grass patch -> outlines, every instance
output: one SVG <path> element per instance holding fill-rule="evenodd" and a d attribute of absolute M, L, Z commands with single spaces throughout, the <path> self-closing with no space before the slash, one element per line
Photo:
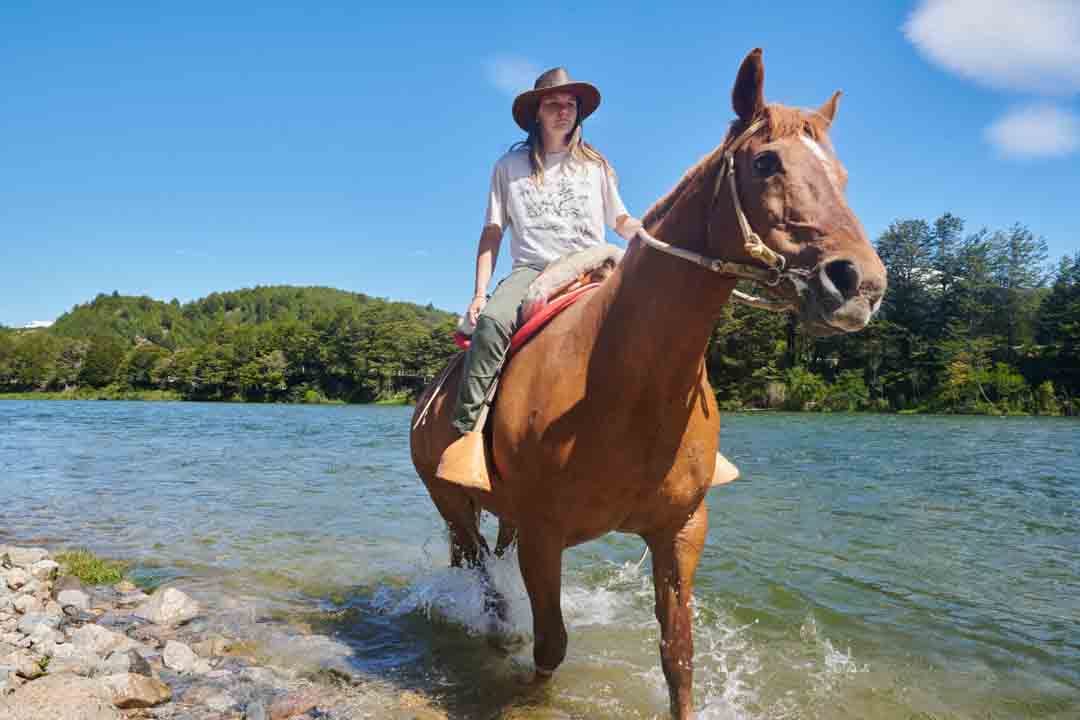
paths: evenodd
<path fill-rule="evenodd" d="M 82 388 L 65 391 L 4 393 L 0 393 L 0 400 L 118 400 L 141 401 L 177 401 L 182 399 L 181 395 L 175 391 L 163 390 L 123 390 L 111 386 L 107 388 Z"/>
<path fill-rule="evenodd" d="M 378 405 L 401 406 L 414 404 L 408 393 L 402 393 L 377 399 L 374 404 Z"/>
<path fill-rule="evenodd" d="M 61 575 L 70 575 L 77 578 L 86 585 L 110 585 L 118 583 L 125 578 L 125 574 L 129 567 L 128 563 L 101 558 L 90 551 L 85 549 L 76 549 L 56 554 L 56 560 L 61 566 Z"/>

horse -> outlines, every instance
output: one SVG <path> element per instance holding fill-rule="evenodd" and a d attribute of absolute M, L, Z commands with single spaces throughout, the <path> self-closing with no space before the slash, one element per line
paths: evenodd
<path fill-rule="evenodd" d="M 755 48 L 741 62 L 731 94 L 735 117 L 722 144 L 702 159 L 643 218 L 643 227 L 612 274 L 584 299 L 568 308 L 519 350 L 504 370 L 485 430 L 491 490 L 464 488 L 434 477 L 442 450 L 457 437 L 450 423 L 461 363 L 419 397 L 410 439 L 413 462 L 449 532 L 452 565 L 480 565 L 490 549 L 477 524 L 482 509 L 499 517 L 498 554 L 516 537 L 519 565 L 532 609 L 536 682 L 547 680 L 566 656 L 567 634 L 560 605 L 562 551 L 614 531 L 640 535 L 651 552 L 656 616 L 661 628 L 660 656 L 674 718 L 692 718 L 693 648 L 691 602 L 695 573 L 706 539 L 708 493 L 718 458 L 720 415 L 705 369 L 705 349 L 722 309 L 742 277 L 752 279 L 772 297 L 748 301 L 795 311 L 810 333 L 821 336 L 862 330 L 877 312 L 886 288 L 886 270 L 845 198 L 847 175 L 827 135 L 838 109 L 839 90 L 814 112 L 765 102 L 763 52 Z"/>

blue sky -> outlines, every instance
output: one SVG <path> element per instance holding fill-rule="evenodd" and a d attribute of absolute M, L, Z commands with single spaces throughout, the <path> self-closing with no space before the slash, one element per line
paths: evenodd
<path fill-rule="evenodd" d="M 849 201 L 874 239 L 896 218 L 934 218 L 947 210 L 965 219 L 969 230 L 1022 222 L 1049 241 L 1051 260 L 1080 249 L 1076 209 L 1080 187 L 1080 4 L 1074 0 L 951 0 L 861 3 L 823 0 L 811 2 L 657 4 L 429 4 L 270 6 L 261 3 L 101 4 L 6 2 L 0 10 L 0 194 L 0 325 L 52 319 L 103 291 L 188 301 L 216 291 L 271 284 L 325 285 L 459 311 L 471 295 L 474 256 L 492 163 L 520 134 L 510 117 L 511 98 L 542 70 L 558 64 L 601 88 L 604 103 L 586 125 L 586 136 L 613 161 L 627 207 L 638 216 L 721 138 L 731 117 L 730 91 L 739 62 L 752 47 L 764 48 L 768 99 L 816 107 L 836 88 L 845 91 L 832 138 L 850 173 Z M 507 268 L 505 245 L 498 275 Z"/>

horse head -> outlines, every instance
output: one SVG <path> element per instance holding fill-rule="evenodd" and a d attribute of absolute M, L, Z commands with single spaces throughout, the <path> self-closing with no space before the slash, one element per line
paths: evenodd
<path fill-rule="evenodd" d="M 822 336 L 862 330 L 880 307 L 886 287 L 886 270 L 845 197 L 848 174 L 835 153 L 828 132 L 838 110 L 839 91 L 814 112 L 765 102 L 764 93 L 764 67 L 760 48 L 743 59 L 731 96 L 737 117 L 709 169 L 716 177 L 706 240 L 708 254 L 741 261 L 751 255 L 750 261 L 760 264 L 762 251 L 773 260 L 774 270 L 780 271 L 764 291 L 780 299 L 781 304 L 796 310 L 810 332 Z M 744 240 L 744 247 L 733 247 L 732 237 Z M 730 231 L 734 217 L 743 231 Z M 759 252 L 749 253 L 755 240 Z"/>

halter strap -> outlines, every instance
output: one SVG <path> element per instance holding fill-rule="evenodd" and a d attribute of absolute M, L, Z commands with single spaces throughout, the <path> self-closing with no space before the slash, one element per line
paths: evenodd
<path fill-rule="evenodd" d="M 696 252 L 668 244 L 655 238 L 642 228 L 636 235 L 647 245 L 657 250 L 694 263 L 711 271 L 724 275 L 747 279 L 772 287 L 777 285 L 786 266 L 785 258 L 768 247 L 752 229 L 742 207 L 738 196 L 734 161 L 735 153 L 764 125 L 764 121 L 759 119 L 746 128 L 736 139 L 724 147 L 721 152 L 721 168 L 717 175 L 711 202 L 714 207 L 723 189 L 726 178 L 746 252 L 754 259 L 764 263 L 767 267 L 712 258 Z"/>

